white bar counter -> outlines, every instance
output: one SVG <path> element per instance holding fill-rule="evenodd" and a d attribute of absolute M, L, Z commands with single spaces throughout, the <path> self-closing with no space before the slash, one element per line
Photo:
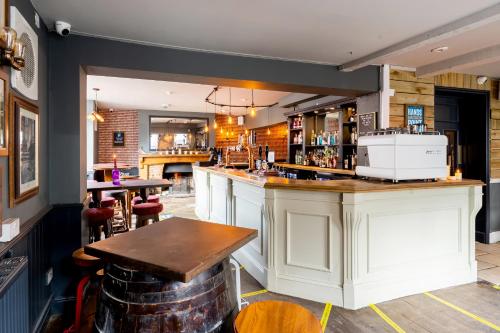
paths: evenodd
<path fill-rule="evenodd" d="M 358 180 L 312 181 L 253 176 L 241 171 L 213 168 L 193 167 L 196 192 L 196 213 L 200 219 L 224 224 L 258 229 L 258 237 L 232 255 L 269 291 L 321 302 L 327 302 L 349 309 L 356 309 L 375 303 L 423 292 L 476 281 L 477 270 L 475 256 L 475 217 L 482 204 L 482 182 L 474 180 L 400 183 L 396 184 Z"/>

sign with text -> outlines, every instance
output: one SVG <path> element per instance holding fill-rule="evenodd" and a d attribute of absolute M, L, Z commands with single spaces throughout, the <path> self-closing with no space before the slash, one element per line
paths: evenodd
<path fill-rule="evenodd" d="M 405 122 L 407 127 L 408 126 L 416 125 L 420 125 L 424 124 L 424 106 L 422 105 L 406 105 Z"/>
<path fill-rule="evenodd" d="M 113 132 L 113 146 L 118 147 L 126 146 L 125 145 L 125 133 L 122 131 L 117 131 Z"/>
<path fill-rule="evenodd" d="M 370 112 L 372 113 L 359 114 L 358 117 L 358 131 L 359 135 L 363 135 L 367 134 L 367 133 L 375 130 L 377 125 L 377 112 Z"/>

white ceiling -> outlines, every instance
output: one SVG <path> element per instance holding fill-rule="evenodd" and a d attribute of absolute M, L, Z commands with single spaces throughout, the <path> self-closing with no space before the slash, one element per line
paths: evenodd
<path fill-rule="evenodd" d="M 183 0 L 145 0 L 141 1 L 131 0 L 31 0 L 49 26 L 57 19 L 69 21 L 73 26 L 73 31 L 91 35 L 111 37 L 193 49 L 205 50 L 337 64 L 359 57 L 467 15 L 496 3 L 496 0 L 426 0 L 412 1 L 390 0 L 346 0 L 336 1 L 314 0 L 283 0 L 279 1 L 259 0 L 253 1 L 217 0 L 206 2 Z"/>
<path fill-rule="evenodd" d="M 206 104 L 205 99 L 215 86 L 207 85 L 125 78 L 97 76 L 87 76 L 87 99 L 95 99 L 93 88 L 99 88 L 98 97 L 98 108 L 105 108 L 143 110 L 154 110 L 196 112 L 214 112 L 214 106 Z M 289 93 L 285 92 L 258 90 L 254 90 L 254 104 L 259 105 L 266 105 L 275 103 Z M 239 104 L 244 105 L 251 104 L 251 90 L 240 88 L 231 88 L 231 96 L 232 104 Z M 221 86 L 217 94 L 217 103 L 229 104 L 229 88 Z M 232 114 L 238 115 L 245 114 L 246 109 L 232 109 Z M 224 110 L 228 113 L 228 107 Z"/>

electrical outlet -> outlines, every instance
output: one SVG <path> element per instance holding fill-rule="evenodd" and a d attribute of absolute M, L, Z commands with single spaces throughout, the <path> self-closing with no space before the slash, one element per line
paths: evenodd
<path fill-rule="evenodd" d="M 45 274 L 45 281 L 46 279 L 45 284 L 47 286 L 49 286 L 53 278 L 53 269 L 52 267 L 48 269 Z"/>

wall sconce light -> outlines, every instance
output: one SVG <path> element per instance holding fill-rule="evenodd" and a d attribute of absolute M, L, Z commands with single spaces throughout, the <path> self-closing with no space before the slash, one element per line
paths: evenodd
<path fill-rule="evenodd" d="M 0 31 L 0 54 L 1 64 L 6 64 L 17 70 L 19 70 L 24 67 L 25 63 L 25 46 L 22 42 L 17 39 L 17 32 L 13 29 L 9 27 L 3 27 Z"/>

